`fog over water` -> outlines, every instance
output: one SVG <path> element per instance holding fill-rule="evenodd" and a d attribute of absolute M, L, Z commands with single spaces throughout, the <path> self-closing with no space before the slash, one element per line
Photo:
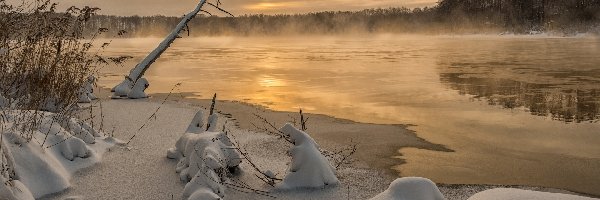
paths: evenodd
<path fill-rule="evenodd" d="M 371 35 L 363 37 L 344 36 L 276 37 L 216 37 L 182 38 L 176 41 L 148 71 L 146 77 L 150 82 L 149 93 L 168 93 L 176 83 L 183 83 L 178 92 L 194 93 L 197 98 L 210 98 L 214 92 L 222 99 L 237 100 L 263 105 L 275 110 L 294 111 L 301 107 L 309 112 L 326 114 L 368 123 L 414 124 L 411 129 L 430 142 L 442 144 L 456 151 L 450 153 L 411 149 L 399 150 L 409 163 L 396 167 L 402 176 L 424 176 L 443 183 L 475 183 L 520 184 L 564 188 L 584 192 L 598 194 L 597 187 L 600 183 L 600 132 L 600 47 L 600 39 L 593 37 L 570 38 L 535 36 L 445 36 L 392 35 Z M 122 76 L 159 43 L 161 39 L 137 38 L 133 39 L 114 39 L 105 55 L 132 55 L 134 59 L 123 67 L 103 69 L 100 85 L 110 88 L 122 80 Z"/>
<path fill-rule="evenodd" d="M 434 6 L 437 2 L 436 0 L 404 0 L 400 1 L 396 0 L 360 1 L 350 0 L 284 0 L 274 1 L 252 0 L 222 0 L 222 7 L 236 15 L 251 14 L 279 14 L 286 13 L 288 14 L 335 10 L 360 10 L 368 8 L 407 7 L 411 8 L 416 7 Z M 77 0 L 58 0 L 60 9 L 65 9 L 72 5 L 79 6 L 93 6 L 102 8 L 101 14 L 129 16 L 135 15 L 146 16 L 160 15 L 171 16 L 181 16 L 183 12 L 187 12 L 199 2 L 198 0 L 179 0 L 175 1 L 163 0 L 129 0 L 125 3 L 120 0 L 87 1 Z M 11 1 L 19 1 L 17 0 L 8 0 Z"/>

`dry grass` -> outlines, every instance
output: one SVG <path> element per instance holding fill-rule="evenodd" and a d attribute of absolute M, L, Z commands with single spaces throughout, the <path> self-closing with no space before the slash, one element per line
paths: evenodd
<path fill-rule="evenodd" d="M 5 1 L 0 1 L 0 27 L 0 48 L 5 51 L 0 57 L 0 93 L 10 101 L 13 109 L 28 110 L 44 110 L 56 112 L 66 110 L 76 104 L 78 100 L 78 90 L 87 82 L 87 78 L 93 73 L 97 63 L 97 59 L 88 53 L 92 47 L 91 41 L 86 42 L 82 34 L 82 28 L 86 21 L 97 9 L 88 7 L 81 9 L 72 7 L 65 13 L 55 13 L 55 4 L 50 4 L 49 0 L 38 0 L 33 3 L 16 6 L 9 6 Z"/>
<path fill-rule="evenodd" d="M 95 38 L 108 30 L 102 27 L 94 34 L 86 38 L 83 34 L 83 29 L 90 17 L 94 15 L 98 8 L 86 7 L 82 8 L 72 7 L 63 12 L 56 12 L 56 3 L 46 0 L 24 1 L 17 6 L 4 0 L 0 0 L 0 102 L 3 117 L 7 111 L 18 110 L 30 110 L 16 120 L 22 132 L 33 131 L 39 122 L 39 111 L 47 111 L 57 113 L 66 118 L 72 117 L 77 108 L 77 104 L 81 90 L 88 81 L 88 77 L 95 74 L 100 66 L 110 64 L 106 60 L 117 64 L 130 57 L 116 58 L 104 58 L 99 54 L 109 43 L 105 43 L 97 47 L 93 45 Z M 25 136 L 29 141 L 31 137 Z"/>
<path fill-rule="evenodd" d="M 83 27 L 99 8 L 86 7 L 82 8 L 72 7 L 62 12 L 56 12 L 56 4 L 49 0 L 13 1 L 0 0 L 0 146 L 1 158 L 8 158 L 7 152 L 1 137 L 7 134 L 16 133 L 26 142 L 36 141 L 41 148 L 54 146 L 46 143 L 44 138 L 33 140 L 33 134 L 38 128 L 46 115 L 43 111 L 56 113 L 53 123 L 64 124 L 65 120 L 75 117 L 79 108 L 77 104 L 81 90 L 88 81 L 88 77 L 96 73 L 99 66 L 107 64 L 99 54 L 106 44 L 96 47 L 93 44 L 95 37 L 107 30 L 99 29 L 97 33 L 87 38 L 83 34 Z M 13 171 L 10 159 L 2 159 L 1 170 L 3 175 Z M 14 176 L 3 176 L 14 180 Z"/>

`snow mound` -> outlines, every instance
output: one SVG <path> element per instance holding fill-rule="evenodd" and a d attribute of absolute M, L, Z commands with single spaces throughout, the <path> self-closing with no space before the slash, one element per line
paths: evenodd
<path fill-rule="evenodd" d="M 335 174 L 335 169 L 321 153 L 316 142 L 306 133 L 295 128 L 295 127 L 288 123 L 279 130 L 289 138 L 295 145 L 288 151 L 292 158 L 288 171 L 289 172 L 283 180 L 277 187 L 281 189 L 306 188 L 314 188 L 323 187 L 327 185 L 335 185 L 340 183 Z"/>
<path fill-rule="evenodd" d="M 188 127 L 188 132 L 183 135 L 176 143 L 176 147 L 168 150 L 167 157 L 173 159 L 178 159 L 176 170 L 179 175 L 181 180 L 187 183 L 184 190 L 183 199 L 219 199 L 223 197 L 225 188 L 222 182 L 224 170 L 233 171 L 238 167 L 241 162 L 242 156 L 235 149 L 231 141 L 225 133 L 215 131 L 217 126 L 218 117 L 216 114 L 209 117 L 211 128 L 207 131 L 202 131 L 202 112 L 199 110 Z"/>
<path fill-rule="evenodd" d="M 213 114 L 209 116 L 208 121 L 208 125 L 207 123 L 208 129 L 208 131 L 212 132 L 217 131 L 218 125 L 217 127 L 218 121 L 218 116 L 217 114 Z"/>
<path fill-rule="evenodd" d="M 91 100 L 95 100 L 98 99 L 95 95 L 93 89 L 96 82 L 96 77 L 92 75 L 88 77 L 88 81 L 85 87 L 87 92 L 88 92 L 88 96 Z"/>
<path fill-rule="evenodd" d="M 524 190 L 520 189 L 504 188 L 497 188 L 483 191 L 476 194 L 469 198 L 468 200 L 598 200 L 593 198 L 579 196 L 566 194 L 554 193 L 543 192 Z"/>
<path fill-rule="evenodd" d="M 430 180 L 425 178 L 415 177 L 407 177 L 403 178 L 399 178 L 392 182 L 388 188 L 388 189 L 374 197 L 370 200 L 443 200 L 445 199 L 435 184 L 435 183 Z"/>
<path fill-rule="evenodd" d="M 100 135 L 88 125 L 76 119 L 62 117 L 57 114 L 46 112 L 37 111 L 40 118 L 39 125 L 31 131 L 22 131 L 19 126 L 23 126 L 16 122 L 25 115 L 29 116 L 33 111 L 12 110 L 6 112 L 7 123 L 3 127 L 1 147 L 2 159 L 2 175 L 0 179 L 6 183 L 10 182 L 13 184 L 0 184 L 0 199 L 26 199 L 39 198 L 45 195 L 61 191 L 70 186 L 69 180 L 72 174 L 78 170 L 92 165 L 100 161 L 101 154 L 115 143 L 105 142 L 103 137 L 95 137 Z"/>
<path fill-rule="evenodd" d="M 146 98 L 148 97 L 146 93 L 144 92 L 147 87 L 148 89 L 149 83 L 146 78 L 141 78 L 137 80 L 127 95 L 128 98 L 133 99 Z"/>
<path fill-rule="evenodd" d="M 87 83 L 78 91 L 79 95 L 79 99 L 78 103 L 89 103 L 93 100 L 96 100 L 97 98 L 93 93 L 94 84 L 96 80 L 97 79 L 93 76 L 89 76 L 88 79 Z"/>
<path fill-rule="evenodd" d="M 191 179 L 189 183 L 185 186 L 183 194 L 183 199 L 194 200 L 220 200 L 224 195 L 225 187 L 219 182 L 221 181 L 219 177 L 215 171 L 204 167 L 204 171 L 198 173 L 198 175 Z"/>

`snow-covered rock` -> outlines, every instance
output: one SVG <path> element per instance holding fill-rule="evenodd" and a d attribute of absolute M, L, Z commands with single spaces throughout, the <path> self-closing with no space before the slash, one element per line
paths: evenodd
<path fill-rule="evenodd" d="M 306 133 L 297 129 L 288 123 L 281 128 L 280 131 L 288 136 L 295 145 L 289 150 L 292 160 L 288 170 L 288 173 L 281 183 L 276 186 L 281 189 L 304 188 L 312 188 L 323 187 L 327 185 L 334 185 L 340 183 L 335 174 L 335 169 L 321 153 L 316 142 Z"/>
<path fill-rule="evenodd" d="M 498 188 L 482 191 L 472 196 L 467 200 L 598 200 L 598 199 L 567 194 L 553 193 L 533 191 L 519 189 L 505 188 Z"/>
<path fill-rule="evenodd" d="M 406 177 L 404 178 L 399 178 L 392 182 L 388 188 L 388 189 L 374 197 L 370 200 L 443 200 L 445 199 L 435 184 L 430 180 L 425 178 L 415 177 Z"/>
<path fill-rule="evenodd" d="M 113 93 L 114 92 L 112 97 L 115 98 L 119 98 L 127 96 L 130 92 L 133 86 L 133 82 L 129 77 L 125 77 L 125 79 L 119 84 L 112 89 Z"/>
<path fill-rule="evenodd" d="M 203 131 L 202 126 L 203 120 L 202 111 L 198 111 L 188 127 L 188 132 L 183 135 L 176 143 L 176 147 L 172 148 L 167 151 L 167 157 L 173 159 L 178 159 L 176 170 L 182 181 L 187 182 L 184 192 L 184 199 L 221 199 L 224 195 L 224 187 L 222 184 L 222 176 L 216 173 L 237 168 L 241 162 L 242 157 L 235 148 L 230 140 L 225 133 L 213 131 L 216 129 L 209 129 L 209 131 Z M 213 127 L 217 127 L 218 115 L 211 115 L 209 120 Z"/>
<path fill-rule="evenodd" d="M 147 87 L 148 89 L 149 83 L 145 78 L 141 78 L 136 81 L 131 89 L 127 95 L 127 97 L 131 99 L 146 98 L 148 97 L 146 93 L 144 92 Z"/>
<path fill-rule="evenodd" d="M 44 195 L 61 191 L 70 186 L 69 180 L 72 174 L 79 169 L 90 166 L 98 162 L 102 153 L 115 143 L 106 142 L 101 138 L 95 138 L 91 132 L 89 125 L 78 125 L 76 129 L 73 124 L 80 124 L 77 120 L 65 119 L 57 114 L 38 111 L 32 114 L 33 111 L 11 110 L 4 115 L 7 122 L 3 124 L 2 134 L 3 138 L 1 146 L 3 168 L 5 173 L 0 176 L 4 183 L 14 183 L 9 187 L 0 187 L 0 199 L 27 199 L 38 198 Z M 17 122 L 25 116 L 29 116 L 34 114 L 39 117 L 38 125 L 31 131 L 22 131 Z"/>

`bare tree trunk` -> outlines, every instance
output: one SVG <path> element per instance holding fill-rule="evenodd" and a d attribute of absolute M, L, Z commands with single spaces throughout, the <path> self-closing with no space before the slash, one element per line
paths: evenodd
<path fill-rule="evenodd" d="M 177 39 L 180 32 L 186 27 L 188 22 L 196 16 L 201 10 L 203 6 L 206 2 L 206 0 L 200 0 L 200 1 L 196 8 L 192 11 L 183 17 L 181 21 L 171 33 L 145 58 L 131 70 L 128 78 L 131 80 L 126 80 L 123 82 L 130 81 L 134 83 L 130 84 L 133 86 L 137 80 L 141 78 L 149 67 L 154 63 L 156 59 L 158 59 L 163 52 Z"/>

